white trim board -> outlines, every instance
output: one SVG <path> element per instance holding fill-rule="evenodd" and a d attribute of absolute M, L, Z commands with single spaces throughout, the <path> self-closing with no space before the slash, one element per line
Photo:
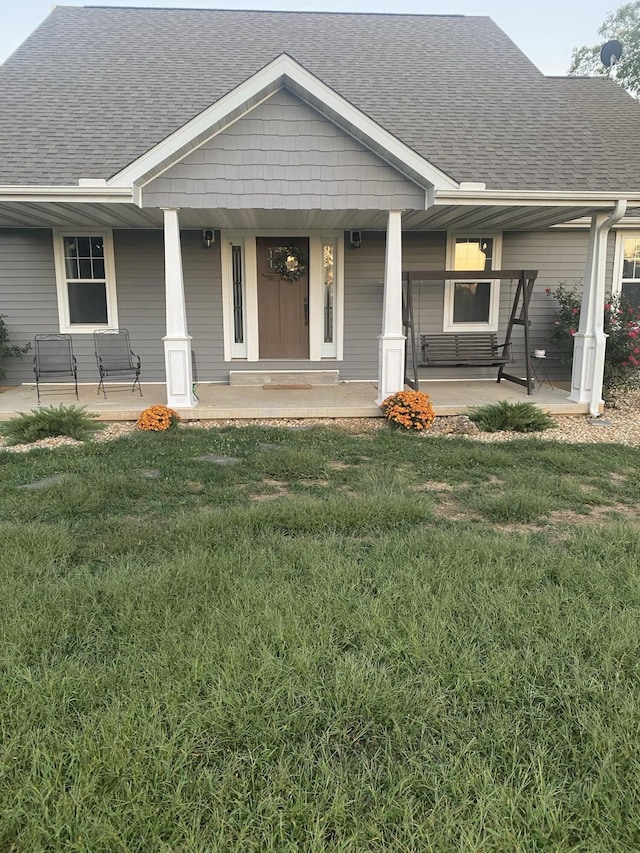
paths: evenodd
<path fill-rule="evenodd" d="M 131 187 L 107 187 L 102 185 L 94 188 L 83 186 L 0 186 L 0 202 L 30 202 L 35 203 L 52 202 L 85 203 L 101 204 L 108 203 L 119 203 L 130 204 L 133 200 L 133 195 Z"/>

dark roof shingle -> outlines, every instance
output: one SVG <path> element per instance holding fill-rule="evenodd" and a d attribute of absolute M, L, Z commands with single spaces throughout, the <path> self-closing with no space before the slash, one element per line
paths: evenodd
<path fill-rule="evenodd" d="M 485 181 L 488 187 L 504 189 L 593 190 L 640 190 L 640 105 L 614 83 L 601 79 L 545 77 L 489 18 L 481 17 L 83 7 L 58 7 L 0 69 L 0 184 L 69 184 L 83 177 L 110 177 L 284 52 L 455 180 Z"/>

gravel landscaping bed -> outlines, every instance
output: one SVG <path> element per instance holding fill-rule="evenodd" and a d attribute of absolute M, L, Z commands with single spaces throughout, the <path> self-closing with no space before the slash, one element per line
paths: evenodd
<path fill-rule="evenodd" d="M 593 419 L 589 416 L 558 416 L 554 418 L 558 426 L 547 431 L 527 434 L 510 432 L 478 433 L 460 436 L 455 417 L 437 417 L 431 429 L 419 437 L 427 439 L 431 436 L 464 437 L 469 440 L 483 442 L 501 442 L 524 439 L 534 436 L 540 439 L 570 443 L 616 443 L 640 447 L 640 391 L 627 394 L 625 398 L 618 400 L 614 406 L 607 407 L 602 418 Z M 239 427 L 251 425 L 272 426 L 299 429 L 319 425 L 333 427 L 355 434 L 389 428 L 385 418 L 307 418 L 303 419 L 284 418 L 280 419 L 230 419 L 187 421 L 181 427 L 186 429 Z M 78 445 L 83 443 L 68 437 L 61 436 L 45 439 L 29 444 L 6 446 L 4 439 L 0 438 L 0 449 L 12 452 L 24 452 L 37 448 L 52 449 L 63 446 Z M 101 442 L 112 440 L 126 435 L 137 430 L 134 422 L 115 422 L 96 433 L 94 441 Z"/>

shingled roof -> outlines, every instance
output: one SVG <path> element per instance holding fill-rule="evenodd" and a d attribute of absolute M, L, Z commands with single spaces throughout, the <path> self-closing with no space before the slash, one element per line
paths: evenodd
<path fill-rule="evenodd" d="M 75 184 L 79 178 L 109 178 L 284 52 L 410 147 L 457 181 L 484 181 L 490 189 L 640 191 L 640 105 L 613 82 L 598 78 L 546 78 L 488 17 L 77 7 L 58 7 L 0 69 L 0 185 Z"/>

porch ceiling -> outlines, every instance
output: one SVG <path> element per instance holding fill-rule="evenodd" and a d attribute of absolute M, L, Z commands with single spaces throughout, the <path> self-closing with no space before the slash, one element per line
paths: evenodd
<path fill-rule="evenodd" d="M 440 204 L 423 211 L 406 211 L 403 216 L 403 230 L 473 230 L 479 228 L 495 230 L 536 230 L 590 215 L 595 208 L 586 204 L 572 206 L 562 205 L 480 205 Z M 257 209 L 243 210 L 201 209 L 180 209 L 180 226 L 185 228 L 264 229 L 283 229 L 386 230 L 387 210 L 261 210 Z M 0 228 L 104 227 L 137 228 L 163 228 L 163 215 L 160 209 L 142 209 L 131 203 L 94 203 L 5 201 L 0 203 Z"/>
<path fill-rule="evenodd" d="M 584 205 L 567 206 L 559 205 L 499 205 L 495 206 L 477 205 L 456 205 L 439 205 L 424 211 L 407 211 L 403 217 L 403 229 L 408 230 L 449 230 L 472 231 L 480 227 L 496 231 L 507 230 L 537 230 L 591 215 L 594 211 L 592 206 Z"/>
<path fill-rule="evenodd" d="M 85 228 L 93 226 L 135 228 L 161 228 L 163 224 L 163 215 L 161 210 L 143 210 L 133 204 L 113 203 L 21 202 L 0 202 L 0 227 L 10 228 L 59 228 L 74 227 Z"/>

